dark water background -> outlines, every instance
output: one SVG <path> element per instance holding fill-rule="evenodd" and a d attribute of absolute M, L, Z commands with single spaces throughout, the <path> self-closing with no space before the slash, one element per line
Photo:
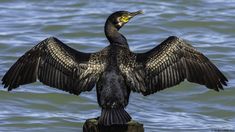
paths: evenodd
<path fill-rule="evenodd" d="M 132 0 L 128 1 L 89 1 L 35 0 L 0 0 L 0 79 L 21 54 L 22 55 L 40 41 L 50 36 L 55 36 L 72 47 L 84 52 L 91 52 L 100 50 L 108 44 L 103 32 L 103 27 L 106 19 L 110 13 L 119 10 L 125 10 L 134 11 L 142 9 L 146 13 L 133 19 L 121 31 L 127 38 L 130 46 L 133 51 L 142 52 L 152 48 L 171 35 L 176 35 L 185 39 L 211 59 L 224 73 L 229 79 L 229 85 L 223 92 L 216 92 L 209 90 L 202 86 L 185 82 L 172 88 L 147 97 L 135 93 L 131 95 L 130 102 L 127 109 L 134 119 L 144 124 L 146 132 L 163 131 L 206 131 L 229 130 L 235 130 L 235 19 L 235 1 L 231 0 L 200 0 L 190 1 L 186 0 L 170 1 L 161 0 L 137 1 Z M 66 93 L 43 85 L 38 82 L 33 84 L 23 86 L 15 91 L 9 93 L 0 86 L 0 131 L 9 132 L 17 131 L 18 132 L 39 132 L 43 131 L 60 132 L 75 132 L 82 131 L 83 122 L 88 118 L 96 117 L 100 114 L 100 110 L 97 104 L 95 89 L 89 93 L 84 93 L 79 96 L 70 95 Z"/>

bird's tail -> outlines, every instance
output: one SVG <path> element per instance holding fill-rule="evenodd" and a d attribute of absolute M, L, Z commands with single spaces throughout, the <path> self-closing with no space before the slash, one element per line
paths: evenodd
<path fill-rule="evenodd" d="M 123 109 L 125 108 L 112 108 L 108 109 L 102 109 L 101 115 L 98 121 L 99 124 L 102 125 L 108 126 L 111 125 L 115 125 L 113 124 L 118 125 L 125 124 L 131 120 L 131 116 Z"/>

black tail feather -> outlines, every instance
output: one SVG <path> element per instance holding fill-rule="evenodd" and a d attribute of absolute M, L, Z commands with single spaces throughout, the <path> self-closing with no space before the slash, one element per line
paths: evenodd
<path fill-rule="evenodd" d="M 118 125 L 125 124 L 131 120 L 131 116 L 123 109 L 125 108 L 115 108 L 111 109 L 102 109 L 101 116 L 99 118 L 98 123 L 101 125 L 109 126 L 110 125 Z"/>

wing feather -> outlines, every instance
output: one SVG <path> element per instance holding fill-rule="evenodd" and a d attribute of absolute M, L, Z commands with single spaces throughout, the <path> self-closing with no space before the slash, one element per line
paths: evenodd
<path fill-rule="evenodd" d="M 38 79 L 38 80 L 47 85 L 53 87 L 78 95 L 83 91 L 90 91 L 94 86 L 99 77 L 99 75 L 103 72 L 105 64 L 105 60 L 103 59 L 105 55 L 105 50 L 93 54 L 87 53 L 83 53 L 75 50 L 69 47 L 56 38 L 52 37 L 44 40 L 27 52 L 21 57 L 17 61 L 7 72 L 2 79 L 2 84 L 3 82 L 5 88 L 8 88 L 9 91 L 22 85 L 34 82 Z"/>
<path fill-rule="evenodd" d="M 227 79 L 219 69 L 205 56 L 194 48 L 189 44 L 175 36 L 171 36 L 159 45 L 153 49 L 145 53 L 140 53 L 136 54 L 136 65 L 142 65 L 142 71 L 144 71 L 145 75 L 143 75 L 145 79 L 145 91 L 141 91 L 144 95 L 148 95 L 163 89 L 168 88 L 174 86 L 178 84 L 186 79 L 190 82 L 192 82 L 204 85 L 208 88 L 213 89 L 219 92 L 219 89 L 223 89 L 223 85 L 227 85 Z"/>

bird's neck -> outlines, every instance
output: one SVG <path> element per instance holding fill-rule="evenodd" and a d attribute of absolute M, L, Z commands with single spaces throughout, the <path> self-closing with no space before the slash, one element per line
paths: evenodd
<path fill-rule="evenodd" d="M 117 45 L 128 46 L 126 38 L 120 33 L 119 33 L 118 29 L 113 25 L 115 24 L 112 24 L 108 19 L 105 24 L 105 34 L 111 45 Z"/>

